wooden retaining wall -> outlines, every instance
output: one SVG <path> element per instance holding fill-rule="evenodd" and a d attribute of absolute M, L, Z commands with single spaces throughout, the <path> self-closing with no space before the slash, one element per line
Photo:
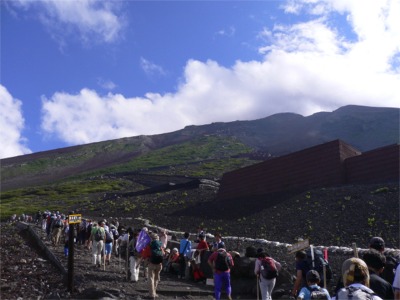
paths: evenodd
<path fill-rule="evenodd" d="M 244 168 L 224 174 L 218 195 L 218 199 L 225 199 L 264 195 L 271 193 L 291 190 L 308 189 L 320 186 L 333 186 L 342 184 L 345 180 L 346 176 L 344 161 L 348 158 L 360 155 L 361 152 L 340 140 L 333 141 L 306 149 Z"/>
<path fill-rule="evenodd" d="M 400 145 L 391 145 L 386 147 L 380 148 L 366 152 L 361 155 L 349 158 L 345 160 L 346 178 L 346 184 L 375 183 L 391 181 L 395 181 L 399 182 L 400 162 Z"/>

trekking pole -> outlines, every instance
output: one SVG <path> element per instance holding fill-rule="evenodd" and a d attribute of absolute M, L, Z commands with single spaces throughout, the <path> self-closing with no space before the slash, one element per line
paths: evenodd
<path fill-rule="evenodd" d="M 325 290 L 327 288 L 326 277 L 326 264 L 324 264 L 323 267 L 323 274 L 324 286 Z"/>
<path fill-rule="evenodd" d="M 354 257 L 358 258 L 358 251 L 356 245 L 356 243 L 352 243 L 352 245 L 354 252 Z"/>
<path fill-rule="evenodd" d="M 128 240 L 126 250 L 126 277 L 129 282 L 129 250 L 128 252 L 129 237 Z"/>
<path fill-rule="evenodd" d="M 259 275 L 256 276 L 257 286 L 257 300 L 259 300 L 259 288 L 260 290 L 259 283 Z"/>
<path fill-rule="evenodd" d="M 120 247 L 118 244 L 118 259 L 119 269 L 121 272 L 121 258 Z"/>
<path fill-rule="evenodd" d="M 106 258 L 105 248 L 106 244 L 104 240 L 103 247 L 103 269 L 105 272 Z"/>

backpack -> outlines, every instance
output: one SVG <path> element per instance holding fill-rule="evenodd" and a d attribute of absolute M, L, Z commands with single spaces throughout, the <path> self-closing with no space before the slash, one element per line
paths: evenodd
<path fill-rule="evenodd" d="M 331 280 L 332 276 L 332 270 L 327 260 L 325 260 L 322 251 L 321 251 L 317 249 L 313 248 L 314 256 L 314 268 L 313 265 L 312 260 L 311 249 L 306 250 L 307 256 L 307 263 L 310 270 L 316 270 L 319 274 L 321 279 L 320 286 L 323 286 L 324 282 L 323 268 L 325 264 L 326 270 L 326 279 L 327 283 Z"/>
<path fill-rule="evenodd" d="M 323 299 L 328 300 L 328 296 L 326 292 L 324 291 L 323 291 L 321 287 L 317 287 L 313 286 L 314 287 L 307 287 L 307 288 L 310 292 L 310 299 Z"/>
<path fill-rule="evenodd" d="M 217 253 L 217 257 L 215 261 L 215 269 L 219 271 L 223 271 L 223 272 L 227 271 L 232 267 L 232 263 L 231 258 L 224 250 L 223 252 L 219 252 Z"/>
<path fill-rule="evenodd" d="M 161 249 L 161 242 L 157 240 L 153 240 L 150 245 L 151 251 L 150 262 L 153 264 L 159 264 L 163 262 L 163 252 Z"/>
<path fill-rule="evenodd" d="M 348 287 L 341 289 L 338 293 L 336 299 L 339 300 L 343 300 L 347 299 L 352 300 L 371 300 L 373 299 L 375 294 L 366 290 L 362 288 L 357 288 L 352 286 L 348 286 Z"/>
<path fill-rule="evenodd" d="M 114 240 L 117 240 L 119 236 L 119 234 L 117 230 L 118 229 L 112 228 L 110 230 L 113 236 Z"/>
<path fill-rule="evenodd" d="M 110 243 L 113 242 L 113 238 L 109 231 L 106 230 L 105 233 L 105 241 L 106 243 Z"/>
<path fill-rule="evenodd" d="M 269 280 L 277 277 L 278 275 L 278 271 L 275 263 L 273 259 L 269 257 L 266 257 L 261 260 L 261 269 L 260 273 L 262 277 Z"/>
<path fill-rule="evenodd" d="M 60 219 L 56 219 L 55 222 L 54 226 L 57 228 L 59 228 L 63 227 L 63 221 Z"/>
<path fill-rule="evenodd" d="M 104 237 L 100 228 L 96 230 L 95 235 L 94 237 L 95 241 L 99 241 L 104 240 Z"/>

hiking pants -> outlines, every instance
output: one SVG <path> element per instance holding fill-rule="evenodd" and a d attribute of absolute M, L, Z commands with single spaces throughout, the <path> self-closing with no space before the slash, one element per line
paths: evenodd
<path fill-rule="evenodd" d="M 218 273 L 214 273 L 214 284 L 215 298 L 216 300 L 220 300 L 221 294 L 221 290 L 223 285 L 225 286 L 228 297 L 232 296 L 231 295 L 231 287 L 230 276 L 230 272 L 222 272 Z"/>
<path fill-rule="evenodd" d="M 188 257 L 185 256 L 184 259 L 184 261 L 179 263 L 179 274 L 181 277 L 182 278 L 189 279 L 190 277 L 190 263 Z"/>
<path fill-rule="evenodd" d="M 140 279 L 139 278 L 140 262 L 139 259 L 134 256 L 130 256 L 129 259 L 130 272 L 131 276 L 130 280 L 136 282 Z"/>
<path fill-rule="evenodd" d="M 271 280 L 263 278 L 265 277 L 260 276 L 259 281 L 260 288 L 261 294 L 261 300 L 271 300 L 272 298 L 272 292 L 276 282 L 276 278 L 270 279 Z"/>
<path fill-rule="evenodd" d="M 102 240 L 98 241 L 93 241 L 92 250 L 93 260 L 93 264 L 101 264 L 101 257 L 103 249 L 103 246 L 104 244 Z"/>
<path fill-rule="evenodd" d="M 57 246 L 59 243 L 62 231 L 62 228 L 60 227 L 54 227 L 52 231 L 52 241 L 53 245 Z"/>
<path fill-rule="evenodd" d="M 156 291 L 158 283 L 160 279 L 160 273 L 162 269 L 162 264 L 154 264 L 150 263 L 148 264 L 149 280 L 149 293 L 151 297 L 155 298 L 156 296 Z"/>

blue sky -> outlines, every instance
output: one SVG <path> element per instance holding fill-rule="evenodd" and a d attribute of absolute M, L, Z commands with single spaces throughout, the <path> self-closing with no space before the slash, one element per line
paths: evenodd
<path fill-rule="evenodd" d="M 400 0 L 378 0 L 348 1 L 344 0 L 238 1 L 217 0 L 205 1 L 177 1 L 5 0 L 1 2 L 0 144 L 0 158 L 9 157 L 69 146 L 144 134 L 148 135 L 174 131 L 189 125 L 257 119 L 281 112 L 291 112 L 307 115 L 320 111 L 331 111 L 348 104 L 394 107 L 400 107 Z"/>

